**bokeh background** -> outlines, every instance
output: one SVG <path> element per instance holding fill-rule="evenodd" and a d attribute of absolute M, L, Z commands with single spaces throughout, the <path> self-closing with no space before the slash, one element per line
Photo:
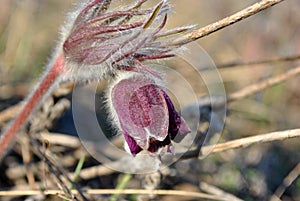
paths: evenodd
<path fill-rule="evenodd" d="M 39 78 L 59 36 L 59 28 L 64 22 L 66 12 L 72 8 L 73 0 L 1 0 L 0 13 L 0 111 L 17 103 L 27 95 Z M 216 186 L 245 200 L 268 200 L 287 175 L 300 161 L 300 139 L 295 139 L 266 144 L 262 144 L 243 149 L 239 149 L 218 154 L 213 154 L 202 160 L 190 160 L 178 163 L 174 168 L 186 179 L 182 181 L 167 179 L 161 183 L 161 187 L 177 189 L 197 189 L 196 182 L 203 181 Z M 300 0 L 286 0 L 276 6 L 201 39 L 196 42 L 203 47 L 217 65 L 233 62 L 243 62 L 256 61 L 300 54 Z M 271 87 L 264 91 L 230 105 L 225 127 L 220 141 L 225 141 L 275 131 L 291 129 L 300 127 L 300 92 L 299 87 L 300 77 L 295 77 L 281 84 Z M 169 0 L 173 5 L 174 11 L 169 19 L 167 26 L 172 27 L 191 24 L 201 27 L 234 13 L 257 1 L 251 0 L 247 1 L 219 0 Z M 223 80 L 227 93 L 234 92 L 244 87 L 262 80 L 285 72 L 289 69 L 300 65 L 300 61 L 284 62 L 284 63 L 244 66 L 223 69 L 219 70 Z M 298 178 L 287 189 L 282 198 L 284 200 L 300 200 L 300 179 Z M 182 73 L 193 84 L 197 85 L 198 81 L 192 73 L 186 72 L 183 63 L 170 61 L 170 66 Z M 111 182 L 106 186 L 101 187 L 113 188 L 118 175 L 114 175 Z M 198 96 L 205 95 L 205 90 L 196 89 Z M 170 196 L 166 196 L 157 200 L 172 200 Z M 0 180 L 0 187 L 4 189 L 6 182 Z M 121 0 L 119 4 L 130 2 Z M 6 173 L 1 171 L 0 175 Z"/>

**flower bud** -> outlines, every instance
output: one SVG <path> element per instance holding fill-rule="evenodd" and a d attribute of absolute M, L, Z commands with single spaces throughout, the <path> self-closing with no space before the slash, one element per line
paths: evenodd
<path fill-rule="evenodd" d="M 63 31 L 63 52 L 69 67 L 69 75 L 78 80 L 101 80 L 116 73 L 117 70 L 143 72 L 143 61 L 148 60 L 162 59 L 174 56 L 173 51 L 175 47 L 170 45 L 172 40 L 179 33 L 183 33 L 192 27 L 184 27 L 166 31 L 164 29 L 167 19 L 167 15 L 170 11 L 170 7 L 168 1 L 162 0 L 155 8 L 143 8 L 143 4 L 148 0 L 138 0 L 131 6 L 126 5 L 114 7 L 110 5 L 113 0 L 83 0 L 78 6 L 77 10 L 72 14 L 68 23 Z"/>

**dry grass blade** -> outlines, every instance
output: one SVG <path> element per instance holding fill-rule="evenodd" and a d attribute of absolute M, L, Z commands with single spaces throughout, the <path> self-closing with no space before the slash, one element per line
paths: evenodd
<path fill-rule="evenodd" d="M 206 199 L 215 200 L 225 201 L 228 200 L 221 197 L 203 193 L 197 192 L 186 191 L 172 190 L 154 190 L 132 189 L 124 189 L 120 190 L 114 189 L 91 189 L 89 190 L 84 191 L 85 194 L 92 195 L 97 195 L 118 194 L 124 194 L 131 195 L 129 194 L 142 195 L 174 195 L 179 196 L 190 197 Z M 30 190 L 26 191 L 0 191 L 0 196 L 18 196 L 43 195 L 51 195 L 64 194 L 64 192 L 59 190 L 47 190 L 43 191 L 35 190 Z M 78 194 L 79 193 L 75 190 L 71 190 L 74 195 Z"/>
<path fill-rule="evenodd" d="M 4 123 L 10 120 L 15 117 L 15 115 L 19 112 L 23 105 L 23 103 L 19 104 L 18 104 L 10 107 L 0 112 L 0 124 Z"/>
<path fill-rule="evenodd" d="M 289 186 L 297 179 L 300 174 L 300 163 L 298 163 L 294 169 L 284 178 L 283 182 L 276 190 L 274 194 L 270 199 L 270 201 L 275 201 L 280 200 L 280 198 L 284 193 Z"/>
<path fill-rule="evenodd" d="M 282 141 L 287 139 L 296 138 L 300 137 L 300 129 L 292 129 L 294 130 L 289 130 L 274 132 L 259 135 L 248 137 L 243 138 L 222 143 L 214 145 L 206 146 L 202 147 L 200 154 L 201 156 L 201 152 L 206 153 L 217 153 L 222 152 L 233 149 L 241 148 L 245 148 L 252 145 L 270 142 L 277 141 Z M 199 150 L 193 150 L 182 154 L 183 153 L 176 154 L 176 155 L 173 160 L 175 160 L 175 161 L 179 159 L 178 157 L 180 157 L 180 159 L 188 159 L 198 157 L 199 153 Z"/>
<path fill-rule="evenodd" d="M 202 191 L 215 195 L 220 197 L 225 198 L 228 200 L 233 201 L 242 201 L 242 200 L 233 195 L 226 192 L 222 190 L 221 189 L 204 182 L 200 182 L 199 187 Z"/>
<path fill-rule="evenodd" d="M 228 103 L 240 100 L 248 96 L 252 95 L 257 92 L 261 91 L 271 86 L 278 84 L 291 78 L 299 74 L 300 74 L 300 66 L 297 67 L 292 69 L 283 74 L 276 76 L 270 78 L 254 84 L 246 87 L 233 93 L 228 95 L 227 97 L 227 101 Z"/>
<path fill-rule="evenodd" d="M 227 95 L 226 99 L 223 97 L 217 97 L 219 96 L 213 97 L 203 97 L 199 99 L 199 102 L 200 106 L 211 105 L 212 102 L 216 106 L 220 105 L 224 105 L 226 102 L 229 103 L 235 102 L 252 95 L 256 93 L 264 90 L 274 85 L 279 84 L 291 78 L 300 74 L 300 66 L 297 67 L 292 69 L 284 73 L 277 76 L 271 77 L 267 79 L 251 85 L 245 87 L 237 91 Z"/>
<path fill-rule="evenodd" d="M 36 140 L 32 140 L 31 145 L 32 150 L 40 159 L 44 159 L 43 160 L 48 167 L 50 172 L 54 175 L 57 181 L 57 185 L 60 186 L 67 196 L 67 197 L 71 197 L 74 198 L 72 190 L 69 189 L 66 185 L 66 181 L 74 186 L 75 189 L 76 187 L 76 192 L 81 196 L 82 200 L 88 200 L 83 193 L 76 183 L 73 182 L 68 175 L 68 174 L 64 168 L 53 158 L 51 157 L 46 153 L 42 150 L 40 145 Z"/>
<path fill-rule="evenodd" d="M 187 34 L 173 41 L 173 45 L 182 45 L 191 42 L 208 35 L 219 30 L 237 22 L 249 17 L 257 13 L 270 7 L 283 1 L 285 0 L 263 0 L 250 6 L 232 15 L 214 23 L 208 25 L 204 27 Z"/>
<path fill-rule="evenodd" d="M 51 144 L 56 144 L 72 148 L 77 148 L 81 146 L 81 144 L 78 138 L 73 136 L 57 133 L 49 133 L 43 132 L 45 133 L 41 133 L 41 138 L 42 140 L 46 140 Z"/>
<path fill-rule="evenodd" d="M 217 67 L 218 69 L 223 68 L 239 67 L 244 66 L 258 65 L 269 64 L 277 63 L 282 62 L 290 62 L 298 60 L 300 60 L 300 55 L 294 55 L 292 56 L 281 57 L 270 59 L 262 60 L 246 62 L 233 62 L 222 64 L 218 64 Z"/>
<path fill-rule="evenodd" d="M 100 166 L 95 166 L 83 169 L 81 171 L 79 177 L 86 180 L 93 178 L 94 178 L 105 175 L 109 175 L 115 172 L 115 170 L 109 168 L 104 165 L 98 165 Z M 70 173 L 69 176 L 72 177 L 73 177 L 73 173 Z"/>
<path fill-rule="evenodd" d="M 259 144 L 269 142 L 278 141 L 282 141 L 287 139 L 300 137 L 300 129 L 295 129 L 291 130 L 279 131 L 260 135 L 248 137 L 230 141 L 212 146 L 214 147 L 211 153 L 214 153 L 226 151 L 232 149 L 241 148 L 245 148 L 251 145 Z M 210 149 L 210 147 L 203 147 L 203 151 L 205 152 L 205 149 Z"/>

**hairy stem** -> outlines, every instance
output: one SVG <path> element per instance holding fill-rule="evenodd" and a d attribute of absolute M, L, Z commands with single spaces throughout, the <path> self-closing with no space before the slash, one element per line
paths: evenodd
<path fill-rule="evenodd" d="M 64 58 L 62 53 L 55 61 L 53 66 L 47 71 L 45 75 L 37 86 L 37 87 L 28 99 L 22 110 L 6 129 L 4 131 L 1 135 L 0 142 L 0 159 L 2 159 L 5 154 L 14 141 L 14 139 L 19 130 L 23 127 L 28 120 L 33 111 L 39 106 L 41 101 L 45 98 L 51 93 L 51 89 L 54 85 L 62 71 L 64 66 Z"/>

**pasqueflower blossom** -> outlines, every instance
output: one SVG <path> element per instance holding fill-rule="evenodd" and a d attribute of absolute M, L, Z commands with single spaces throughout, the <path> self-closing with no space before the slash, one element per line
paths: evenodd
<path fill-rule="evenodd" d="M 21 112 L 2 134 L 0 140 L 0 159 L 2 158 L 11 145 L 17 133 L 25 124 L 33 113 L 50 94 L 56 85 L 69 80 L 80 82 L 109 79 L 119 75 L 119 73 L 125 71 L 134 73 L 138 72 L 146 75 L 151 74 L 159 78 L 159 74 L 146 67 L 143 62 L 147 60 L 163 59 L 174 56 L 173 52 L 177 47 L 171 44 L 175 37 L 179 34 L 190 30 L 190 26 L 177 28 L 170 30 L 164 30 L 170 8 L 169 4 L 166 0 L 162 0 L 158 5 L 153 8 L 143 8 L 145 3 L 149 0 L 136 0 L 133 5 L 118 5 L 114 7 L 110 4 L 121 2 L 116 0 L 80 0 L 74 12 L 70 13 L 67 20 L 61 31 L 61 37 L 54 53 L 41 80 L 33 92 L 28 98 L 26 104 Z M 145 128 L 144 133 L 138 134 L 137 130 L 129 130 L 134 127 L 130 125 L 125 125 L 129 118 L 121 111 L 125 108 L 119 104 L 118 95 L 113 98 L 116 109 L 117 116 L 124 131 L 124 135 L 133 154 L 137 153 L 142 149 L 146 149 L 152 152 L 157 151 L 159 147 L 169 144 L 169 140 L 173 138 L 175 134 L 175 130 L 179 128 L 183 121 L 179 118 L 177 113 L 173 112 L 172 105 L 168 97 L 163 90 L 149 82 L 149 86 L 137 93 L 137 100 L 140 95 L 146 99 L 144 101 L 136 101 L 143 106 L 146 106 L 152 110 L 156 106 L 149 101 L 158 100 L 158 105 L 163 110 L 157 115 L 161 115 L 161 122 L 157 121 L 159 116 L 149 117 L 150 113 L 138 113 L 134 115 L 133 111 L 140 112 L 137 104 L 132 103 L 128 106 L 135 107 L 128 110 L 134 117 L 130 123 L 135 123 L 141 127 Z M 117 89 L 130 84 L 117 84 L 113 94 L 125 95 Z M 152 98 L 146 96 L 147 93 L 156 95 Z M 169 119 L 170 127 L 166 126 Z M 151 119 L 141 119 L 146 117 Z"/>
<path fill-rule="evenodd" d="M 108 95 L 111 111 L 113 115 L 113 119 L 124 136 L 126 142 L 125 147 L 129 148 L 130 153 L 134 156 L 144 149 L 152 153 L 158 153 L 163 148 L 167 148 L 167 151 L 172 151 L 173 149 L 171 142 L 178 135 L 184 135 L 190 132 L 190 130 L 184 119 L 177 113 L 171 100 L 165 91 L 157 83 L 156 78 L 152 78 L 151 76 L 139 73 L 133 73 L 131 72 L 120 75 L 109 91 Z"/>
<path fill-rule="evenodd" d="M 67 31 L 64 36 L 63 50 L 66 61 L 70 67 L 71 75 L 75 75 L 76 80 L 90 80 L 94 79 L 99 80 L 117 77 L 117 81 L 111 84 L 109 96 L 113 120 L 122 132 L 125 138 L 127 146 L 134 156 L 142 150 L 146 150 L 155 154 L 164 147 L 172 149 L 171 142 L 178 133 L 183 135 L 190 131 L 187 125 L 183 119 L 175 110 L 173 105 L 169 97 L 163 89 L 157 83 L 158 78 L 161 78 L 159 73 L 149 68 L 145 65 L 145 61 L 168 58 L 174 56 L 174 51 L 177 47 L 170 44 L 179 34 L 190 30 L 191 26 L 177 28 L 170 30 L 164 30 L 167 20 L 167 16 L 171 10 L 168 1 L 163 0 L 153 8 L 144 8 L 144 4 L 149 0 L 137 0 L 133 5 L 117 6 L 115 9 L 111 4 L 113 0 L 87 0 L 79 4 L 76 12 L 71 15 L 72 22 L 72 26 L 66 27 Z"/>

